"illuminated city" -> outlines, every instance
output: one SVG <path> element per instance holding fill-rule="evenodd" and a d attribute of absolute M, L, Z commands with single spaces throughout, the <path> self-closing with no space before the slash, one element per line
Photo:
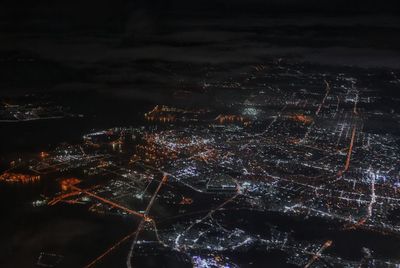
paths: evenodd
<path fill-rule="evenodd" d="M 101 268 L 193 267 L 197 268 L 260 267 L 316 268 L 331 267 L 400 268 L 400 93 L 399 18 L 383 7 L 373 14 L 359 9 L 363 4 L 349 5 L 349 13 L 342 10 L 342 5 L 330 4 L 328 9 L 315 1 L 303 7 L 294 1 L 251 1 L 257 10 L 234 1 L 229 4 L 223 0 L 204 9 L 178 1 L 155 2 L 132 5 L 128 3 L 78 5 L 80 12 L 72 20 L 70 12 L 77 9 L 75 4 L 54 4 L 54 10 L 41 3 L 24 8 L 18 24 L 10 17 L 0 18 L 0 27 L 8 41 L 0 45 L 1 88 L 0 101 L 0 201 L 2 212 L 0 235 L 0 267 Z M 7 3 L 6 10 L 15 10 L 15 4 Z M 82 15 L 93 13 L 93 21 Z"/>
<path fill-rule="evenodd" d="M 380 97 L 368 84 L 372 79 L 370 73 L 361 73 L 354 77 L 344 73 L 307 71 L 297 64 L 271 61 L 267 72 L 248 66 L 248 73 L 241 73 L 241 80 L 231 82 L 236 86 L 223 89 L 229 101 L 216 98 L 215 105 L 204 107 L 176 107 L 159 104 L 143 114 L 143 125 L 137 127 L 123 126 L 87 133 L 75 144 L 63 143 L 52 150 L 11 160 L 9 167 L 0 177 L 7 184 L 36 184 L 39 180 L 55 185 L 53 190 L 33 201 L 32 206 L 50 206 L 62 210 L 67 206 L 85 208 L 88 213 L 103 217 L 115 217 L 132 223 L 131 231 L 114 239 L 107 248 L 103 248 L 86 260 L 85 267 L 94 267 L 113 258 L 115 251 L 128 250 L 128 256 L 123 260 L 129 267 L 149 256 L 166 254 L 180 265 L 204 267 L 241 266 L 240 253 L 251 250 L 260 255 L 279 251 L 286 264 L 309 266 L 327 262 L 340 266 L 356 266 L 368 263 L 375 267 L 400 265 L 390 251 L 384 252 L 374 244 L 358 249 L 363 257 L 356 259 L 349 258 L 335 246 L 345 242 L 343 236 L 355 236 L 359 233 L 372 235 L 399 245 L 400 177 L 398 136 L 394 133 L 380 134 L 374 128 L 374 123 L 400 119 L 398 114 L 385 112 L 391 107 L 379 107 Z M 208 82 L 204 90 L 218 92 L 221 84 Z M 315 231 L 295 223 L 301 220 L 317 226 Z M 289 78 L 295 86 L 281 85 Z M 398 86 L 399 82 L 394 79 L 388 83 Z M 48 262 L 57 262 L 60 258 L 52 257 Z M 45 262 L 41 254 L 39 262 Z"/>

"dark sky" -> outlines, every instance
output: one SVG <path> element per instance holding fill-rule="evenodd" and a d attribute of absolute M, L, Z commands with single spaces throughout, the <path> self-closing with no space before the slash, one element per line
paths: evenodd
<path fill-rule="evenodd" d="M 166 62 L 177 64 L 225 64 L 234 63 L 252 64 L 268 57 L 293 57 L 297 60 L 321 64 L 350 65 L 365 67 L 391 67 L 400 68 L 400 21 L 398 0 L 207 0 L 3 0 L 0 5 L 0 86 L 10 90 L 32 88 L 55 90 L 59 88 L 102 88 L 115 90 L 116 87 L 137 88 L 139 83 L 156 82 L 163 85 L 168 78 L 143 67 L 141 61 Z"/>
<path fill-rule="evenodd" d="M 187 10 L 206 9 L 233 9 L 237 8 L 241 10 L 246 9 L 258 9 L 261 7 L 268 9 L 272 8 L 276 10 L 288 10 L 301 12 L 304 11 L 311 11 L 330 10 L 339 12 L 354 11 L 369 11 L 373 12 L 382 11 L 393 11 L 393 8 L 397 7 L 397 1 L 393 0 L 190 0 L 192 1 L 184 0 L 97 0 L 99 1 L 91 0 L 82 1 L 76 0 L 62 0 L 58 1 L 44 0 L 28 1 L 30 0 L 2 0 L 4 6 L 17 8 L 23 10 L 38 7 L 71 7 L 75 8 L 89 6 L 96 10 L 105 5 L 109 7 L 114 6 L 118 6 L 126 4 L 133 4 L 136 6 L 145 6 L 149 8 L 163 8 L 168 7 L 175 10 L 183 9 Z"/>
<path fill-rule="evenodd" d="M 352 13 L 370 13 L 387 12 L 394 13 L 399 11 L 399 6 L 398 1 L 394 0 L 283 0 L 87 0 L 83 1 L 75 0 L 61 0 L 57 1 L 49 0 L 2 0 L 2 15 L 13 16 L 18 19 L 24 19 L 24 17 L 39 15 L 71 15 L 84 16 L 88 20 L 92 19 L 98 16 L 105 16 L 114 12 L 118 12 L 123 16 L 125 12 L 131 12 L 138 9 L 145 9 L 149 12 L 177 12 L 181 15 L 185 15 L 185 13 L 198 13 L 208 11 L 202 15 L 216 13 L 223 16 L 232 13 L 243 13 L 243 15 L 281 13 L 290 13 L 294 14 L 307 12 L 314 13 L 329 13 L 337 15 Z"/>
<path fill-rule="evenodd" d="M 108 27 L 112 30 L 120 30 L 133 18 L 140 20 L 159 20 L 163 18 L 178 17 L 182 18 L 195 16 L 204 19 L 215 17 L 230 17 L 237 18 L 272 16 L 294 16 L 306 14 L 311 17 L 316 16 L 346 16 L 353 14 L 380 14 L 384 13 L 394 15 L 400 12 L 400 4 L 395 0 L 273 0 L 83 0 L 34 0 L 3 0 L 0 4 L 0 30 L 7 31 L 29 30 L 32 25 L 45 24 L 44 28 L 58 28 L 66 24 L 69 29 L 76 27 L 89 30 L 96 27 Z"/>

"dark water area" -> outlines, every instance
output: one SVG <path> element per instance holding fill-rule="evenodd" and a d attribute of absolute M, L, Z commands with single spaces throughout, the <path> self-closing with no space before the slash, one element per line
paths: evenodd
<path fill-rule="evenodd" d="M 63 257 L 57 267 L 76 267 L 76 265 L 84 266 L 128 232 L 136 227 L 137 223 L 134 219 L 130 218 L 124 219 L 112 216 L 104 217 L 88 213 L 86 207 L 82 206 L 58 206 L 52 207 L 46 207 L 34 208 L 27 206 L 14 207 L 14 212 L 3 213 L 2 217 L 9 219 L 1 222 L 0 227 L 1 242 L 0 265 L 3 267 L 34 267 L 37 260 L 41 252 L 63 255 Z M 23 258 L 15 258 L 15 256 L 23 256 Z"/>
<path fill-rule="evenodd" d="M 23 185 L 16 184 L 12 184 L 0 183 L 0 207 L 4 213 L 11 212 L 16 209 L 12 206 L 21 206 L 29 204 L 35 200 L 37 200 L 43 192 L 43 190 L 49 187 L 50 183 L 46 183 L 42 181 L 37 182 L 39 183 L 34 183 Z"/>
<path fill-rule="evenodd" d="M 290 257 L 289 254 L 279 250 L 271 250 L 266 252 L 258 247 L 253 247 L 242 252 L 224 252 L 224 256 L 229 257 L 233 262 L 238 264 L 240 268 L 241 267 L 273 267 L 292 268 L 301 267 L 294 264 L 287 263 L 287 259 Z"/>
<path fill-rule="evenodd" d="M 132 262 L 133 266 L 138 267 L 158 268 L 159 267 L 178 267 L 187 268 L 194 267 L 190 260 L 185 254 L 169 249 L 165 248 L 156 245 L 149 245 L 137 246 L 136 253 L 133 257 Z"/>
<path fill-rule="evenodd" d="M 93 131 L 122 126 L 138 126 L 144 123 L 143 114 L 153 107 L 153 103 L 142 101 L 116 99 L 109 95 L 97 94 L 93 91 L 92 93 L 60 94 L 53 100 L 68 108 L 75 116 L 57 119 L 48 119 L 28 121 L 0 123 L 0 140 L 4 141 L 0 150 L 2 154 L 13 152 L 26 153 L 35 153 L 52 149 L 59 144 L 64 142 L 74 144 L 82 141 L 82 136 Z M 77 97 L 81 100 L 79 102 L 75 101 Z M 83 115 L 83 117 L 76 116 L 77 115 Z"/>
<path fill-rule="evenodd" d="M 355 261 L 361 260 L 363 256 L 362 249 L 365 247 L 370 249 L 374 252 L 374 256 L 385 259 L 400 260 L 400 237 L 388 235 L 366 230 L 345 230 L 343 223 L 313 217 L 305 218 L 301 216 L 291 216 L 276 212 L 263 212 L 251 210 L 240 210 L 236 211 L 225 211 L 216 213 L 215 218 L 225 227 L 229 228 L 229 226 L 238 226 L 247 232 L 257 234 L 261 234 L 268 239 L 269 233 L 272 228 L 280 231 L 289 233 L 295 241 L 321 241 L 322 243 L 328 240 L 334 240 L 333 245 L 326 251 L 334 256 L 338 256 L 344 259 Z"/>

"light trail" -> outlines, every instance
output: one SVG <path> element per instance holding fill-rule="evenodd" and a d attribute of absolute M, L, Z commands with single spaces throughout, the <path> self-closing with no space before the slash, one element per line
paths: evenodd
<path fill-rule="evenodd" d="M 159 184 L 150 201 L 147 206 L 144 214 L 147 216 L 151 208 L 152 207 L 157 195 L 158 195 L 158 193 L 162 186 L 167 180 L 168 178 L 166 174 L 164 174 L 162 179 Z"/>
<path fill-rule="evenodd" d="M 346 159 L 345 165 L 343 169 L 338 172 L 338 176 L 340 177 L 341 176 L 348 170 L 350 166 L 351 158 L 352 153 L 355 139 L 356 135 L 356 126 L 353 126 L 351 138 L 350 143 L 347 154 Z"/>
<path fill-rule="evenodd" d="M 326 85 L 326 93 L 319 106 L 318 107 L 317 111 L 316 111 L 315 115 L 318 115 L 321 110 L 323 105 L 324 105 L 326 99 L 329 94 L 330 90 L 330 86 L 328 82 L 325 79 L 324 82 Z"/>
<path fill-rule="evenodd" d="M 347 171 L 349 169 L 350 165 L 351 157 L 353 149 L 355 137 L 356 135 L 356 128 L 354 125 L 352 132 L 352 134 L 349 148 L 346 160 L 345 168 L 344 171 Z"/>
<path fill-rule="evenodd" d="M 66 198 L 73 196 L 78 195 L 82 193 L 81 191 L 75 191 L 56 197 L 50 201 L 49 200 L 48 205 L 54 205 L 61 201 L 62 201 Z"/>
<path fill-rule="evenodd" d="M 356 115 L 358 115 L 357 108 L 357 106 L 359 98 L 358 93 L 357 94 L 354 102 L 353 113 Z"/>
<path fill-rule="evenodd" d="M 306 132 L 304 136 L 300 141 L 300 144 L 303 144 L 307 142 L 308 137 L 312 130 L 315 123 L 316 122 L 312 122 L 309 127 L 308 127 Z"/>
<path fill-rule="evenodd" d="M 158 231 L 157 226 L 154 220 L 151 221 L 151 222 L 153 226 L 156 237 L 158 242 L 164 245 L 166 244 L 160 239 Z"/>
<path fill-rule="evenodd" d="M 375 174 L 372 175 L 371 186 L 371 200 L 368 206 L 368 217 L 369 219 L 372 215 L 372 210 L 373 206 L 376 202 L 375 187 Z"/>
<path fill-rule="evenodd" d="M 49 202 L 49 205 L 53 205 L 66 198 L 71 196 L 78 195 L 82 193 L 97 199 L 102 202 L 124 211 L 132 215 L 138 216 L 138 217 L 142 218 L 141 224 L 143 221 L 143 219 L 152 220 L 143 214 L 125 207 L 121 205 L 92 193 L 87 190 L 82 189 L 73 185 L 69 185 L 70 189 L 74 190 L 74 191 L 60 196 L 56 198 Z M 137 228 L 135 231 L 127 235 L 118 241 L 109 248 L 99 256 L 83 268 L 88 268 L 92 267 L 98 263 L 102 259 L 110 253 L 117 248 L 123 243 L 132 237 L 140 231 Z"/>
<path fill-rule="evenodd" d="M 92 267 L 98 263 L 98 262 L 109 254 L 114 250 L 117 248 L 126 241 L 130 239 L 132 237 L 137 233 L 137 230 L 136 230 L 131 233 L 127 235 L 118 241 L 113 245 L 109 248 L 103 253 L 91 262 L 85 266 L 84 267 L 84 268 L 88 268 Z"/>
<path fill-rule="evenodd" d="M 71 192 L 64 194 L 58 196 L 53 198 L 53 199 L 46 204 L 50 205 L 54 205 L 58 203 L 59 202 L 64 201 L 66 198 L 78 195 L 82 193 L 82 191 L 75 191 Z M 91 187 L 85 191 L 91 190 L 98 187 L 96 186 L 98 185 Z"/>
<path fill-rule="evenodd" d="M 156 190 L 153 194 L 148 204 L 144 213 L 144 216 L 140 222 L 135 234 L 134 239 L 132 242 L 127 258 L 126 263 L 128 268 L 132 268 L 132 263 L 133 251 L 138 239 L 138 237 L 144 226 L 145 222 L 151 222 L 153 223 L 153 227 L 155 227 L 156 236 L 159 240 L 158 236 L 158 232 L 152 219 L 148 217 L 148 215 L 161 188 L 163 184 L 167 181 L 168 177 L 166 173 L 164 173 L 162 179 L 158 185 Z"/>
<path fill-rule="evenodd" d="M 337 116 L 336 115 L 339 111 L 340 99 L 338 95 L 337 98 L 337 103 L 335 113 L 333 117 Z"/>
<path fill-rule="evenodd" d="M 167 175 L 164 174 L 163 178 L 160 182 L 150 201 L 147 206 L 144 214 L 139 213 L 123 207 L 113 202 L 98 196 L 86 191 L 80 189 L 78 187 L 72 186 L 70 187 L 76 188 L 80 190 L 84 193 L 96 198 L 106 203 L 135 215 L 139 214 L 142 219 L 139 224 L 137 229 L 133 232 L 127 235 L 118 241 L 109 248 L 99 256 L 83 268 L 88 268 L 92 267 L 98 263 L 102 259 L 108 255 L 126 241 L 133 237 L 134 237 L 133 246 L 135 245 L 139 234 L 143 228 L 144 222 L 151 222 L 153 226 L 157 239 L 161 244 L 162 242 L 159 237 L 157 228 L 155 223 L 152 219 L 147 216 L 150 210 L 153 205 L 157 195 L 162 186 L 167 180 Z M 130 256 L 133 249 L 131 245 L 131 250 L 129 255 L 127 256 L 130 261 Z M 130 265 L 127 260 L 128 267 L 132 267 Z"/>
<path fill-rule="evenodd" d="M 371 185 L 371 199 L 369 203 L 368 204 L 367 211 L 367 215 L 359 220 L 354 226 L 349 226 L 348 229 L 355 229 L 363 226 L 367 221 L 369 219 L 372 217 L 373 207 L 373 206 L 376 202 L 376 197 L 377 197 L 375 193 L 375 174 L 372 174 Z"/>
<path fill-rule="evenodd" d="M 312 257 L 309 261 L 304 267 L 305 268 L 309 268 L 314 262 L 320 258 L 323 251 L 328 248 L 332 245 L 332 240 L 327 240 L 322 246 Z"/>
<path fill-rule="evenodd" d="M 277 120 L 278 119 L 282 116 L 283 111 L 286 109 L 287 105 L 288 104 L 284 105 L 282 109 L 281 109 L 270 123 L 263 132 L 258 135 L 263 135 L 267 133 L 272 126 Z"/>
<path fill-rule="evenodd" d="M 338 137 L 336 144 L 336 148 L 340 147 L 339 146 L 340 141 L 343 134 L 344 129 L 345 125 L 345 123 L 343 123 L 342 122 L 341 127 Z"/>
<path fill-rule="evenodd" d="M 186 229 L 184 230 L 182 234 L 178 235 L 175 241 L 175 248 L 178 249 L 179 247 L 179 241 L 183 235 L 193 228 L 195 225 L 202 222 L 213 215 L 214 213 L 222 208 L 227 204 L 231 202 L 241 194 L 240 187 L 239 189 L 239 185 L 236 181 L 237 187 L 237 192 L 230 198 L 226 200 L 218 206 L 215 208 L 209 211 L 204 217 L 199 220 L 196 221 L 192 224 Z"/>
<path fill-rule="evenodd" d="M 122 210 L 132 215 L 133 215 L 137 216 L 141 218 L 145 218 L 145 215 L 136 211 L 130 209 L 118 204 L 114 202 L 99 196 L 88 191 L 77 187 L 72 185 L 70 185 L 70 188 L 76 191 L 79 191 L 85 194 L 95 198 L 99 200 L 104 203 L 111 205 L 111 206 Z"/>

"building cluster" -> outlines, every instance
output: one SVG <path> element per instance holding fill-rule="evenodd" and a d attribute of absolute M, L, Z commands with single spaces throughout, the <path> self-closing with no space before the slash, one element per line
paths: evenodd
<path fill-rule="evenodd" d="M 302 228 L 314 219 L 318 219 L 314 226 L 323 225 L 335 234 L 348 230 L 360 230 L 382 236 L 389 234 L 400 235 L 400 153 L 398 129 L 379 131 L 377 122 L 400 122 L 400 118 L 377 104 L 380 100 L 375 91 L 360 82 L 369 78 L 360 74 L 353 76 L 288 64 L 284 69 L 281 64 L 265 71 L 264 65 L 258 65 L 247 73 L 242 73 L 240 82 L 230 78 L 225 81 L 207 81 L 203 90 L 216 90 L 216 105 L 199 109 L 158 105 L 144 115 L 146 125 L 139 127 L 117 127 L 84 135 L 82 143 L 72 145 L 64 144 L 51 151 L 39 154 L 36 158 L 25 160 L 25 170 L 41 175 L 28 176 L 11 170 L 1 175 L 0 180 L 8 182 L 33 182 L 44 176 L 58 182 L 60 191 L 49 199 L 48 205 L 55 205 L 61 202 L 86 205 L 91 213 L 141 218 L 147 235 L 137 241 L 139 254 L 150 254 L 147 247 L 154 247 L 155 243 L 191 258 L 191 262 L 199 266 L 234 267 L 236 263 L 227 257 L 227 251 L 244 252 L 256 248 L 264 254 L 272 250 L 283 251 L 289 263 L 298 264 L 307 267 L 321 258 L 339 267 L 361 266 L 367 263 L 391 263 L 392 256 L 371 256 L 355 261 L 340 256 L 329 249 L 335 246 L 336 241 L 307 232 L 307 239 L 301 239 Z M 374 250 L 363 249 L 366 256 Z M 299 220 L 307 222 L 299 227 Z"/>

